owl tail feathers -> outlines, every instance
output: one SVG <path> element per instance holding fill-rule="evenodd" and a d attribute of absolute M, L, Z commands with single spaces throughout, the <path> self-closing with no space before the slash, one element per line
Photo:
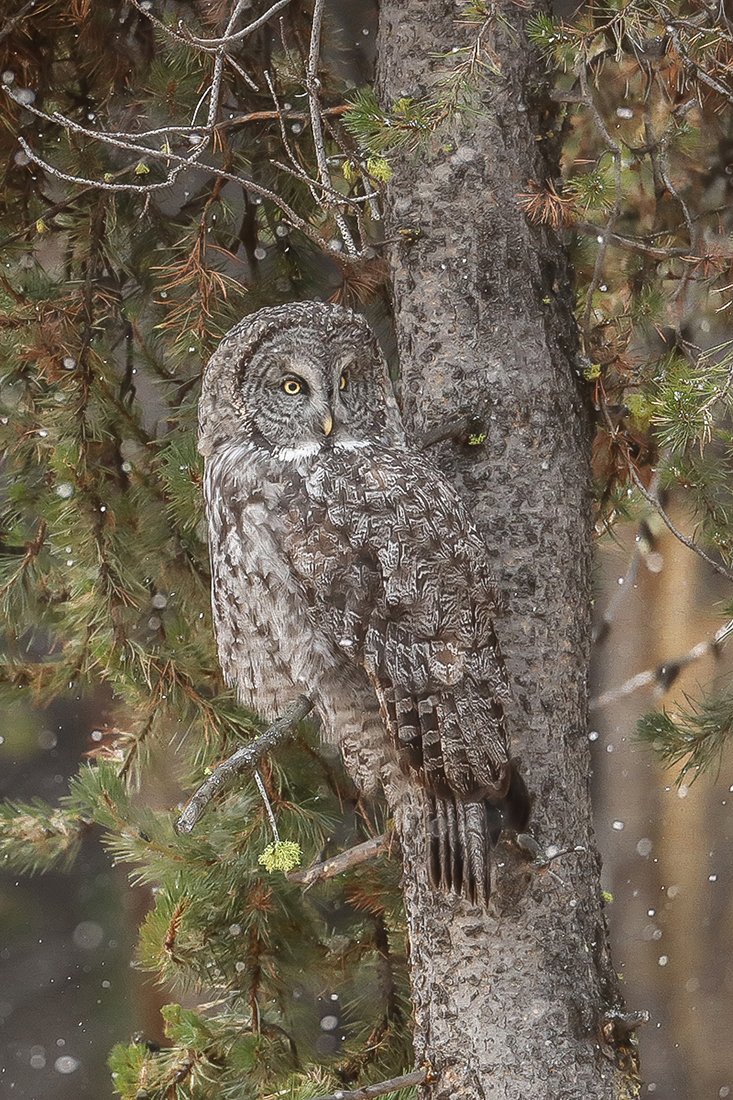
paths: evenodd
<path fill-rule="evenodd" d="M 464 802 L 430 795 L 428 802 L 428 824 L 430 847 L 429 875 L 432 886 L 446 892 L 465 896 L 472 904 L 487 905 L 491 892 L 491 859 L 492 833 L 498 837 L 501 830 L 500 815 L 495 808 L 484 802 Z"/>
<path fill-rule="evenodd" d="M 527 827 L 531 806 L 526 786 L 516 767 L 512 766 L 512 776 L 506 796 L 498 805 L 487 801 L 467 801 L 430 794 L 428 798 L 428 830 L 430 847 L 429 874 L 432 885 L 437 889 L 463 896 L 474 905 L 487 905 L 491 894 L 491 850 L 497 843 L 504 828 L 521 831 Z"/>

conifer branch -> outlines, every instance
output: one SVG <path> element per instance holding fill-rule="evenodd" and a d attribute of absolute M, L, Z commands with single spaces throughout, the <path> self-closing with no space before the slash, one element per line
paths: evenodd
<path fill-rule="evenodd" d="M 729 581 L 733 583 L 733 575 L 726 568 L 709 557 L 701 547 L 682 533 L 673 522 L 657 498 L 644 485 L 635 467 L 626 447 L 622 446 L 622 450 L 630 477 L 643 497 L 655 510 L 668 528 L 680 542 L 699 556 L 719 574 Z M 611 419 L 605 397 L 602 395 L 600 403 L 604 418 L 610 435 L 618 440 L 619 435 L 618 427 L 614 425 Z"/>
<path fill-rule="evenodd" d="M 187 167 L 198 167 L 190 157 L 182 157 L 167 151 L 140 147 L 146 156 L 158 160 L 176 163 L 176 167 L 170 170 L 163 181 L 140 184 L 129 183 L 121 184 L 103 180 L 97 180 L 64 172 L 41 158 L 23 138 L 19 137 L 19 143 L 30 160 L 56 178 L 92 189 L 123 193 L 149 194 L 169 188 Z M 320 245 L 324 243 L 319 234 L 286 203 L 276 192 L 264 187 L 245 177 L 208 165 L 205 169 L 217 178 L 241 184 L 249 191 L 271 201 L 280 208 L 291 224 Z M 105 137 L 102 132 L 92 131 L 73 123 L 74 130 L 103 141 Z M 51 116 L 45 116 L 50 121 L 62 121 Z M 131 151 L 135 151 L 134 146 L 127 146 Z M 134 171 L 133 165 L 127 171 Z"/>
<path fill-rule="evenodd" d="M 659 501 L 652 496 L 644 485 L 631 461 L 627 456 L 628 467 L 630 475 L 640 493 L 657 512 L 665 524 L 680 542 L 695 553 L 720 575 L 733 584 L 733 574 L 722 565 L 713 559 L 696 543 L 683 534 L 672 521 Z"/>
<path fill-rule="evenodd" d="M 140 184 L 122 184 L 104 180 L 96 180 L 71 173 L 65 172 L 51 164 L 38 155 L 23 137 L 19 135 L 18 140 L 21 147 L 30 160 L 46 171 L 53 177 L 68 182 L 78 184 L 90 189 L 124 193 L 134 193 L 147 194 L 169 188 L 175 181 L 185 167 L 190 166 L 190 159 L 165 154 L 160 158 L 155 150 L 146 149 L 146 155 L 151 156 L 155 159 L 178 160 L 178 166 L 170 170 L 163 181 Z M 48 116 L 50 121 L 61 121 Z M 134 171 L 133 165 L 127 171 Z M 92 132 L 90 136 L 98 136 Z"/>
<path fill-rule="evenodd" d="M 678 55 L 686 68 L 694 73 L 697 79 L 726 99 L 729 103 L 733 104 L 733 94 L 718 81 L 713 79 L 703 66 L 696 62 L 683 47 L 674 23 L 670 21 L 665 27 L 665 31 L 672 42 Z M 695 28 L 698 36 L 701 32 L 701 28 Z"/>
<path fill-rule="evenodd" d="M 46 539 L 48 525 L 46 520 L 40 520 L 35 538 L 27 543 L 25 547 L 25 552 L 16 569 L 0 589 L 0 598 L 5 597 L 14 585 L 25 578 L 28 571 L 38 557 Z"/>
<path fill-rule="evenodd" d="M 334 877 L 389 850 L 394 840 L 393 834 L 389 832 L 370 839 L 360 844 L 350 848 L 327 860 L 313 865 L 305 870 L 289 872 L 286 877 L 291 881 L 308 887 L 318 881 Z"/>
<path fill-rule="evenodd" d="M 733 697 L 729 691 L 719 694 L 705 694 L 698 702 L 685 695 L 689 709 L 685 712 L 677 705 L 672 713 L 665 710 L 648 713 L 641 717 L 637 724 L 637 738 L 650 745 L 668 767 L 683 763 L 675 781 L 678 787 L 691 785 L 704 771 L 717 764 L 719 770 L 723 754 L 729 743 L 733 721 Z"/>
<path fill-rule="evenodd" d="M 40 117 L 63 126 L 74 132 L 129 151 L 142 154 L 145 158 L 174 164 L 163 181 L 142 184 L 128 183 L 116 183 L 106 179 L 96 180 L 62 171 L 38 155 L 22 136 L 17 139 L 29 159 L 54 177 L 86 188 L 121 193 L 136 193 L 148 195 L 171 187 L 182 172 L 191 167 L 200 167 L 193 154 L 186 157 L 174 153 L 168 149 L 153 149 L 135 142 L 112 138 L 106 131 L 95 131 L 76 123 L 55 111 L 53 116 L 37 110 L 32 111 Z M 205 165 L 206 170 L 218 179 L 238 183 L 254 194 L 272 201 L 283 213 L 292 225 L 322 247 L 324 239 L 275 192 L 260 185 L 248 178 L 211 165 Z M 205 126 L 192 131 L 202 135 L 202 141 L 197 148 L 201 153 L 209 143 L 211 127 Z M 346 231 L 351 241 L 350 255 L 354 258 L 360 256 L 347 227 Z M 331 188 L 340 203 L 349 203 L 349 199 Z M 322 187 L 326 193 L 330 185 L 326 183 Z M 307 182 L 307 176 L 303 173 L 300 177 Z M 136 167 L 131 165 L 127 171 L 134 171 Z"/>
<path fill-rule="evenodd" d="M 192 796 L 177 820 L 175 827 L 177 832 L 183 834 L 191 832 L 211 800 L 238 775 L 246 771 L 251 771 L 263 756 L 292 735 L 297 724 L 304 719 L 313 708 L 312 702 L 306 697 L 301 695 L 283 714 L 274 721 L 262 735 L 249 744 L 241 747 L 230 757 L 218 766 Z"/>

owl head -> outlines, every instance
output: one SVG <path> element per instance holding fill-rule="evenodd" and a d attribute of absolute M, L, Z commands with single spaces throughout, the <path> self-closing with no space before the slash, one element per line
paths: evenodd
<path fill-rule="evenodd" d="M 404 431 L 382 353 L 364 318 L 344 307 L 318 302 L 306 302 L 263 309 L 243 319 L 225 336 L 206 368 L 199 408 L 199 450 L 209 456 L 222 443 L 253 441 L 278 452 L 317 453 L 320 449 L 341 444 L 377 443 L 392 447 L 404 442 Z"/>

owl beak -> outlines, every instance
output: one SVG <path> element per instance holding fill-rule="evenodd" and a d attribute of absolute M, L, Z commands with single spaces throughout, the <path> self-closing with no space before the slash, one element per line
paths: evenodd
<path fill-rule="evenodd" d="M 326 435 L 329 436 L 333 428 L 333 419 L 331 414 L 326 414 L 322 422 L 323 429 Z"/>

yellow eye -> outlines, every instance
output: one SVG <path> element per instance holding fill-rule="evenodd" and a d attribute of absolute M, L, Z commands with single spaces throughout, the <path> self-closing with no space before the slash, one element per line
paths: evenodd
<path fill-rule="evenodd" d="M 347 372 L 343 372 L 340 377 L 339 382 L 339 390 L 342 391 L 347 388 L 348 380 Z"/>
<path fill-rule="evenodd" d="M 282 387 L 285 393 L 292 396 L 299 394 L 302 390 L 302 383 L 294 379 L 288 379 L 283 382 Z"/>

